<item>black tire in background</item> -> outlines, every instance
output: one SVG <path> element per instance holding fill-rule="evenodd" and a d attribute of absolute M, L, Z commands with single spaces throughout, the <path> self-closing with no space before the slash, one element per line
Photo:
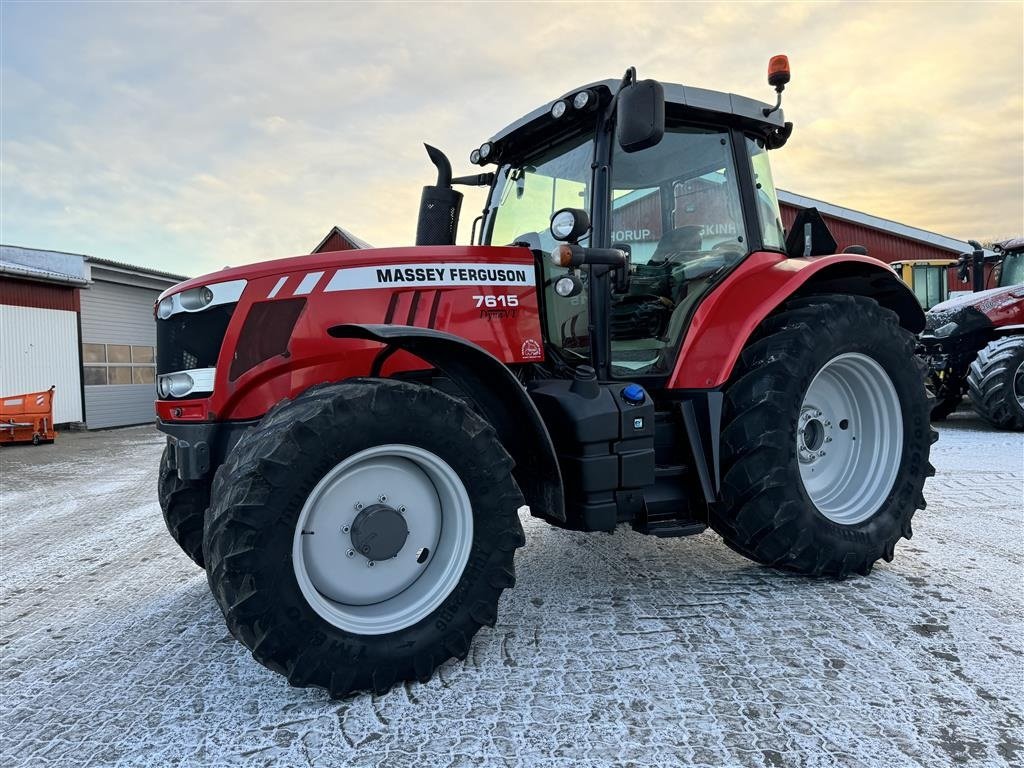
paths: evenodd
<path fill-rule="evenodd" d="M 176 472 L 170 465 L 168 444 L 161 457 L 158 479 L 158 498 L 167 528 L 174 540 L 190 559 L 200 567 L 204 568 L 203 541 L 204 519 L 210 500 L 210 482 L 188 482 L 180 480 Z"/>
<path fill-rule="evenodd" d="M 1017 431 L 1024 430 L 1024 406 L 1018 398 L 1024 397 L 1024 335 L 1002 337 L 991 342 L 979 352 L 977 357 L 971 365 L 967 380 L 969 397 L 976 412 L 984 419 L 997 428 Z"/>
<path fill-rule="evenodd" d="M 524 500 L 511 474 L 512 462 L 492 428 L 464 403 L 432 388 L 386 379 L 356 379 L 314 388 L 272 412 L 240 439 L 214 477 L 214 503 L 207 517 L 205 537 L 210 587 L 232 635 L 250 650 L 254 658 L 298 687 L 321 687 L 337 698 L 363 689 L 383 693 L 399 680 L 428 680 L 437 666 L 452 657 L 466 658 L 471 640 L 482 625 L 494 626 L 500 593 L 515 583 L 513 552 L 526 542 L 517 511 Z M 472 505 L 472 540 L 468 558 L 455 586 L 431 613 L 415 623 L 384 634 L 359 634 L 346 630 L 314 608 L 300 586 L 292 546 L 304 507 L 323 479 L 352 457 L 379 446 L 412 446 L 441 458 L 457 475 Z M 325 534 L 338 539 L 340 559 L 348 545 L 337 530 Z"/>
<path fill-rule="evenodd" d="M 930 446 L 936 435 L 929 425 L 930 404 L 922 369 L 914 354 L 914 336 L 900 326 L 896 315 L 868 298 L 844 295 L 821 295 L 790 301 L 783 309 L 765 320 L 741 355 L 726 390 L 722 439 L 722 501 L 711 509 L 710 523 L 731 548 L 756 562 L 803 574 L 843 578 L 852 573 L 867 574 L 879 557 L 891 562 L 898 539 L 912 536 L 911 519 L 916 509 L 926 507 L 922 491 L 925 479 L 935 472 L 929 463 Z M 801 476 L 798 448 L 799 427 L 805 395 L 819 370 L 844 353 L 866 356 L 882 367 L 895 388 L 903 417 L 903 438 L 898 469 L 889 494 L 870 516 L 853 524 L 839 524 L 823 514 L 809 496 Z"/>

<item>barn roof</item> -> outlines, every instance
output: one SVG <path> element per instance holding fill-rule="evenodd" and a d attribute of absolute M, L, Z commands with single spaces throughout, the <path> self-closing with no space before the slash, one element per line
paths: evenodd
<path fill-rule="evenodd" d="M 816 208 L 821 214 L 844 220 L 924 243 L 958 254 L 973 251 L 973 247 L 967 242 L 877 216 L 777 188 L 778 202 L 797 208 Z"/>
<path fill-rule="evenodd" d="M 356 249 L 368 249 L 373 247 L 370 244 L 346 230 L 335 225 L 310 253 L 318 253 L 327 243 L 332 237 L 336 235 L 349 243 Z"/>

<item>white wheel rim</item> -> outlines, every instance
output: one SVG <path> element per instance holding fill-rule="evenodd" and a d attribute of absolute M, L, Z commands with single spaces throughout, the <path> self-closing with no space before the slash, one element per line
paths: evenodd
<path fill-rule="evenodd" d="M 342 630 L 363 635 L 387 634 L 413 625 L 432 613 L 457 586 L 469 558 L 473 536 L 472 508 L 467 491 L 455 471 L 443 459 L 428 451 L 411 445 L 390 444 L 373 447 L 350 456 L 330 470 L 310 493 L 299 515 L 293 540 L 292 561 L 297 582 L 307 602 L 321 617 Z M 394 556 L 378 561 L 358 552 L 353 527 L 361 511 L 372 505 L 391 506 L 390 514 L 401 513 L 409 533 Z"/>
<path fill-rule="evenodd" d="M 844 525 L 855 525 L 871 517 L 880 509 L 894 486 L 902 456 L 903 424 L 900 400 L 892 381 L 881 365 L 871 357 L 858 353 L 846 353 L 831 359 L 816 374 L 805 394 L 797 424 L 796 436 L 799 470 L 805 491 L 819 512 L 833 522 Z"/>

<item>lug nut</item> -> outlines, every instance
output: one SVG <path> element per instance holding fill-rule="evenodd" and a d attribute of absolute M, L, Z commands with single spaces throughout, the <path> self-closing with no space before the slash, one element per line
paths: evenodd
<path fill-rule="evenodd" d="M 354 550 L 350 549 L 348 549 L 346 553 L 347 557 L 352 558 L 355 554 Z"/>
<path fill-rule="evenodd" d="M 406 508 L 403 504 L 403 506 L 399 506 L 398 511 L 399 513 L 403 514 L 406 512 Z"/>
<path fill-rule="evenodd" d="M 350 525 L 344 525 L 341 529 L 343 533 L 349 533 L 350 529 Z"/>
<path fill-rule="evenodd" d="M 381 503 L 386 503 L 387 499 L 387 495 L 382 494 L 378 497 L 378 501 Z"/>
<path fill-rule="evenodd" d="M 371 560 L 369 561 L 368 562 L 368 567 L 373 567 L 375 564 L 375 562 Z"/>
<path fill-rule="evenodd" d="M 364 505 L 360 502 L 356 502 L 354 506 L 355 510 L 358 511 L 362 510 L 363 506 Z"/>

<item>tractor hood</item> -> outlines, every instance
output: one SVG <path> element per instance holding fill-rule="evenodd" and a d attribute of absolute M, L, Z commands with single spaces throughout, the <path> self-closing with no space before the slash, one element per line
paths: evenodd
<path fill-rule="evenodd" d="M 517 261 L 522 259 L 522 248 L 502 246 L 420 246 L 414 247 L 375 248 L 349 250 L 297 256 L 226 268 L 191 279 L 170 287 L 161 294 L 158 301 L 190 289 L 217 284 L 243 280 L 250 281 L 275 275 L 312 274 L 348 267 L 371 267 L 377 265 L 414 264 L 426 261 L 442 263 L 447 262 L 459 263 L 481 261 L 488 262 Z"/>
<path fill-rule="evenodd" d="M 927 323 L 925 334 L 940 337 L 955 335 L 987 326 L 1000 326 L 1024 322 L 1024 286 L 1010 286 L 961 295 L 936 305 L 925 314 Z M 947 329 L 947 333 L 934 333 L 942 329 Z"/>

